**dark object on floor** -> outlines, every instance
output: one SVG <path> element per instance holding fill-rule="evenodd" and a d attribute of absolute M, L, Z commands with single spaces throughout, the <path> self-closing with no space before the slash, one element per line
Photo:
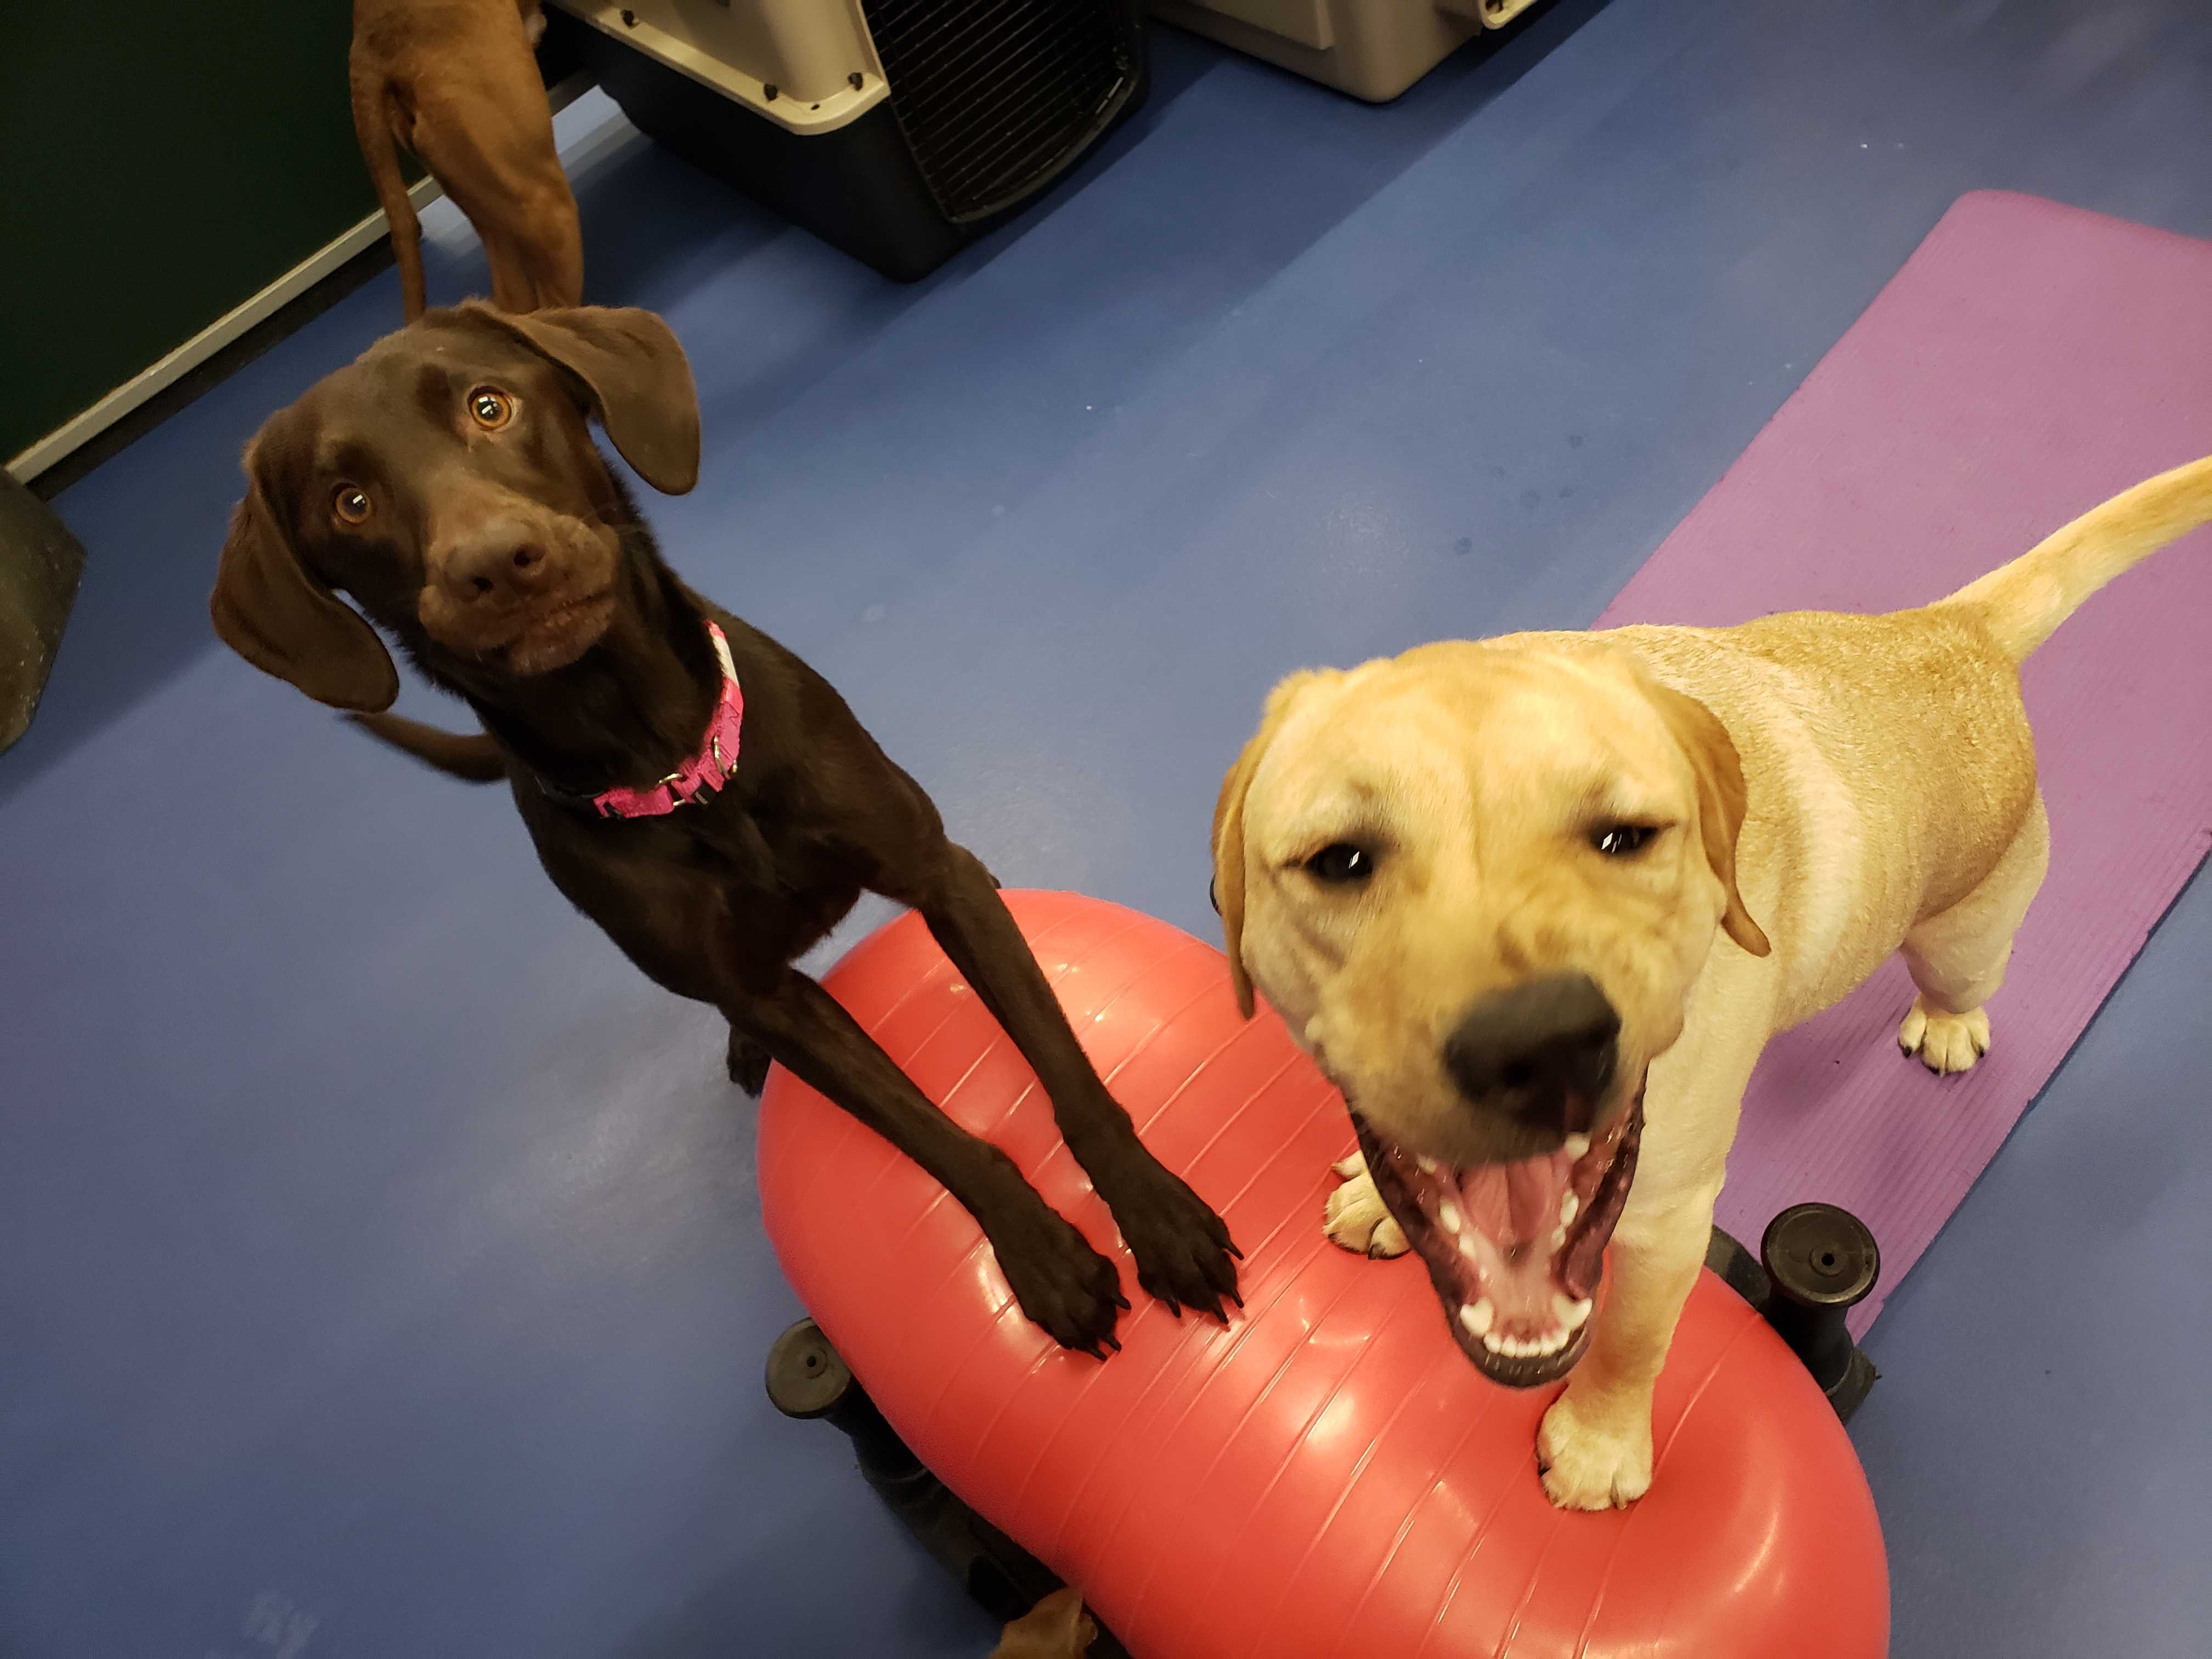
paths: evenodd
<path fill-rule="evenodd" d="M 548 877 L 658 985 L 717 1008 L 728 1021 L 730 1078 L 757 1092 L 774 1060 L 876 1132 L 955 1196 L 981 1227 L 1024 1313 L 1059 1344 L 1103 1358 L 1125 1301 L 1115 1266 L 1035 1191 L 1009 1156 L 950 1119 L 817 983 L 793 968 L 870 890 L 915 909 L 1042 1084 L 1064 1141 L 1113 1213 L 1145 1289 L 1170 1309 L 1220 1313 L 1237 1291 L 1234 1247 L 1219 1217 L 1150 1152 L 1091 1065 L 986 868 L 948 836 L 927 794 L 884 755 L 832 688 L 787 650 L 684 586 L 590 435 L 592 417 L 648 484 L 682 494 L 696 482 L 701 431 L 690 368 L 668 325 L 645 311 L 576 308 L 518 316 L 474 305 L 434 314 L 386 339 L 265 422 L 246 453 L 250 491 L 235 509 L 210 605 L 217 633 L 243 657 L 437 769 L 473 782 L 507 781 Z M 385 643 L 337 592 L 355 599 L 434 684 L 469 703 L 483 730 L 461 737 L 388 714 L 399 680 Z"/>
<path fill-rule="evenodd" d="M 850 1438 L 862 1474 L 902 1524 L 993 1617 L 1006 1623 L 1023 1617 L 1063 1585 L 1053 1571 L 956 1498 L 898 1437 L 811 1318 L 788 1327 L 770 1350 L 766 1368 L 766 1392 L 781 1413 L 798 1419 L 824 1419 Z M 1127 1659 L 1127 1650 L 1103 1627 L 1087 1651 L 1091 1659 Z"/>
<path fill-rule="evenodd" d="M 1842 1420 L 1848 1422 L 1880 1375 L 1852 1340 L 1844 1322 L 1850 1310 L 1871 1292 L 1880 1275 L 1880 1251 L 1872 1234 L 1855 1216 L 1834 1205 L 1806 1202 L 1778 1212 L 1765 1230 L 1758 1259 L 1717 1225 L 1713 1230 L 1705 1264 L 1760 1313 L 1805 1363 Z"/>
<path fill-rule="evenodd" d="M 1144 12 L 1139 0 L 987 0 L 956 8 L 920 0 L 864 0 L 865 30 L 851 33 L 837 9 L 824 9 L 817 40 L 764 40 L 758 18 L 672 7 L 666 0 L 561 0 L 586 27 L 577 31 L 584 61 L 634 124 L 659 142 L 893 280 L 915 281 L 1031 203 L 1143 101 L 1148 88 Z"/>
<path fill-rule="evenodd" d="M 37 708 L 76 595 L 83 565 L 84 550 L 57 515 L 13 476 L 0 471 L 0 751 L 12 746 L 27 727 Z"/>

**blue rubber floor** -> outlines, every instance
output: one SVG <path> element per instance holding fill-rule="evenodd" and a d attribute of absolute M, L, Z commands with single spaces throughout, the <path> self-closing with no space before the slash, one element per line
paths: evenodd
<path fill-rule="evenodd" d="M 1705 490 L 1961 191 L 1996 185 L 2212 236 L 2212 13 L 2198 0 L 1562 1 L 1498 48 L 1470 51 L 1382 110 L 1164 32 L 1152 104 L 1050 203 L 917 288 L 893 288 L 634 138 L 581 169 L 592 298 L 666 312 L 693 354 L 708 446 L 699 490 L 652 507 L 686 575 L 816 662 L 1008 883 L 1081 888 L 1208 933 L 1205 828 L 1216 783 L 1276 675 L 1449 635 L 1585 623 Z M 767 1344 L 799 1312 L 760 1232 L 749 1107 L 722 1082 L 716 1018 L 653 990 L 543 881 L 505 800 L 421 774 L 216 647 L 204 607 L 245 441 L 264 415 L 398 321 L 390 276 L 348 301 L 64 495 L 92 561 L 45 711 L 0 770 L 0 1648 L 11 1659 L 982 1655 L 993 1632 L 876 1506 L 835 1431 L 776 1417 L 759 1382 Z M 1882 1321 L 1870 1344 L 1886 1377 L 1853 1428 L 1889 1528 L 1899 1656 L 2202 1656 L 2212 1623 L 2212 1152 L 2202 1131 L 2212 1056 L 2212 883 L 2198 880 Z M 434 294 L 481 285 L 465 256 L 441 255 Z"/>

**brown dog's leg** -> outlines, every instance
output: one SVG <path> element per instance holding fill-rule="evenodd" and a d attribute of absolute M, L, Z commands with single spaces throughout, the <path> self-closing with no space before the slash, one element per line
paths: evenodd
<path fill-rule="evenodd" d="M 483 241 L 490 279 L 492 303 L 500 310 L 520 314 L 544 308 L 532 270 L 533 260 L 526 243 L 496 223 L 471 215 Z"/>
<path fill-rule="evenodd" d="M 503 25 L 487 33 L 464 75 L 450 65 L 444 74 L 422 77 L 416 88 L 414 148 L 477 232 L 486 251 L 495 306 L 511 313 L 581 303 L 582 253 L 578 208 L 557 155 L 549 101 L 519 21 Z"/>
<path fill-rule="evenodd" d="M 583 256 L 580 216 L 572 192 L 565 186 L 557 192 L 550 192 L 532 225 L 537 236 L 529 255 L 537 308 L 574 307 L 583 302 Z"/>
<path fill-rule="evenodd" d="M 775 1061 L 890 1143 L 943 1186 L 979 1224 L 1024 1314 L 1060 1345 L 1102 1358 L 1124 1308 L 1115 1267 L 1032 1188 L 1010 1158 L 944 1114 L 826 991 L 788 963 L 844 912 L 856 890 L 842 889 L 815 902 L 745 885 L 733 888 L 646 843 L 600 836 L 595 824 L 517 792 L 545 870 L 562 893 L 599 925 L 634 964 L 667 991 L 717 1007 L 730 1023 L 729 1062 L 734 1080 L 750 1085 Z M 757 848 L 764 876 L 772 870 L 766 845 Z"/>
<path fill-rule="evenodd" d="M 729 1036 L 726 1059 L 728 1079 L 749 1096 L 757 1098 L 764 1088 L 767 1074 L 772 1061 L 767 1051 L 746 1032 L 732 1025 Z"/>
<path fill-rule="evenodd" d="M 946 841 L 921 890 L 903 897 L 919 910 L 941 946 L 1034 1069 L 1049 1097 L 1062 1137 L 1107 1203 L 1136 1261 L 1141 1287 L 1177 1312 L 1186 1305 L 1223 1318 L 1223 1298 L 1237 1299 L 1237 1251 L 1224 1222 L 1187 1184 L 1159 1164 L 1142 1144 L 1129 1117 L 1100 1080 L 984 866 L 965 849 Z"/>
<path fill-rule="evenodd" d="M 564 186 L 537 188 L 474 219 L 485 246 L 492 281 L 492 300 L 498 308 L 520 314 L 537 310 L 575 307 L 582 302 L 582 252 L 580 221 L 573 197 Z"/>
<path fill-rule="evenodd" d="M 732 1025 L 750 1036 L 767 1054 L 887 1139 L 939 1181 L 969 1211 L 982 1229 L 1024 1313 L 1061 1345 L 1103 1358 L 1105 1346 L 1120 1346 L 1112 1335 L 1119 1310 L 1126 1308 L 1114 1266 L 1040 1197 L 1003 1152 L 963 1130 L 932 1103 L 833 998 L 805 975 L 787 969 L 772 994 L 726 1007 Z"/>

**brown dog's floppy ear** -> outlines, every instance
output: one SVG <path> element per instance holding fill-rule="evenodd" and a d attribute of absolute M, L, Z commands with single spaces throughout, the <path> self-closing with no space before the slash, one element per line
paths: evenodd
<path fill-rule="evenodd" d="M 1249 1019 L 1255 1012 L 1254 989 L 1241 954 L 1246 896 L 1245 802 L 1252 778 L 1281 724 L 1301 692 L 1331 675 L 1322 671 L 1302 671 L 1284 679 L 1269 694 L 1259 728 L 1225 775 L 1217 801 L 1211 837 L 1214 872 L 1210 896 L 1223 924 L 1233 988 L 1240 1012 Z"/>
<path fill-rule="evenodd" d="M 694 488 L 698 476 L 701 441 L 699 409 L 693 379 L 681 344 L 663 319 L 642 309 L 584 307 L 511 314 L 474 301 L 460 307 L 465 314 L 503 330 L 575 376 L 587 390 L 599 420 L 618 453 L 645 481 L 664 494 L 682 495 Z"/>
<path fill-rule="evenodd" d="M 209 607 L 216 633 L 246 661 L 329 706 L 359 713 L 387 709 L 398 696 L 398 679 L 392 659 L 377 634 L 364 619 L 307 572 L 272 514 L 252 449 L 247 456 L 248 495 L 234 507 Z"/>
<path fill-rule="evenodd" d="M 1752 956 L 1764 957 L 1771 952 L 1771 943 L 1744 906 L 1736 881 L 1736 848 L 1747 808 L 1747 792 L 1739 754 L 1725 726 L 1703 702 L 1646 678 L 1646 690 L 1691 764 L 1697 785 L 1699 824 L 1705 857 L 1725 890 L 1726 905 L 1720 924 L 1729 938 Z"/>

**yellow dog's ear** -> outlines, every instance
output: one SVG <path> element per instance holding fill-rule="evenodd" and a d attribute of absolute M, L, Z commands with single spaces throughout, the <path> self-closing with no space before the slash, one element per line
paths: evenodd
<path fill-rule="evenodd" d="M 1213 866 L 1212 902 L 1222 920 L 1233 988 L 1240 1012 L 1249 1019 L 1255 1012 L 1254 989 L 1241 954 L 1246 894 L 1244 808 L 1250 781 L 1276 732 L 1301 693 L 1323 680 L 1336 678 L 1333 671 L 1302 671 L 1282 680 L 1267 697 L 1259 728 L 1224 776 L 1215 809 L 1212 835 Z"/>
<path fill-rule="evenodd" d="M 1645 677 L 1648 693 L 1690 763 L 1696 781 L 1700 833 L 1706 859 L 1724 888 L 1726 904 L 1720 924 L 1729 938 L 1752 956 L 1763 957 L 1771 953 L 1770 941 L 1746 908 L 1737 886 L 1735 851 L 1747 810 L 1747 789 L 1738 752 L 1725 726 L 1705 703 Z"/>

